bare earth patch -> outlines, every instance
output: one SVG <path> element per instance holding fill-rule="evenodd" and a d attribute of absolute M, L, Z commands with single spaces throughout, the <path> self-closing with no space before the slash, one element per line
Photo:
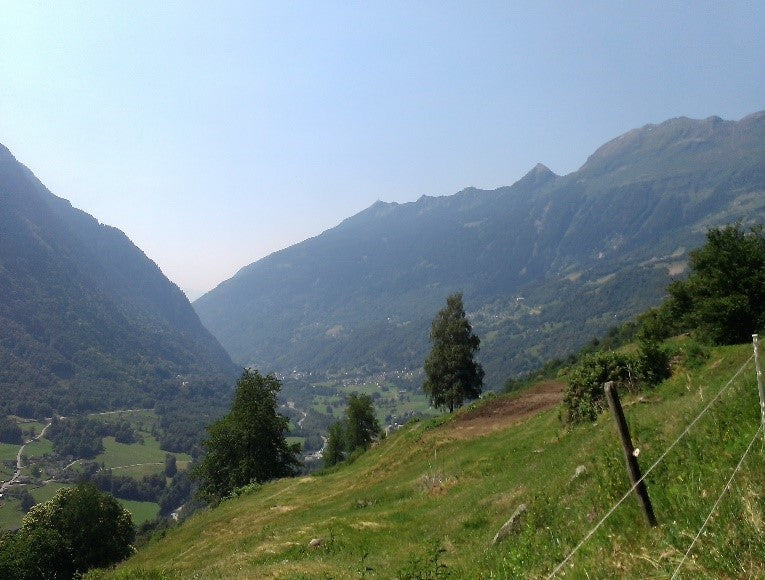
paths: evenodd
<path fill-rule="evenodd" d="M 546 381 L 534 387 L 524 391 L 513 397 L 501 398 L 484 404 L 474 410 L 459 415 L 456 420 L 448 424 L 450 435 L 456 435 L 460 438 L 472 438 L 491 433 L 517 423 L 541 412 L 556 407 L 562 400 L 565 383 L 554 381 Z"/>

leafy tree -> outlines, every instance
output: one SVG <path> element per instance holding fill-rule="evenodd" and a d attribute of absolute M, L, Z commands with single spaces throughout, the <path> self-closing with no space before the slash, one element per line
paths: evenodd
<path fill-rule="evenodd" d="M 346 436 L 346 448 L 350 453 L 358 449 L 368 449 L 374 437 L 380 433 L 380 427 L 376 419 L 372 401 L 369 395 L 353 393 L 349 397 L 346 412 L 347 417 Z"/>
<path fill-rule="evenodd" d="M 472 328 L 465 314 L 461 292 L 448 296 L 446 307 L 439 312 L 433 322 L 430 333 L 431 350 L 424 363 L 426 375 L 423 389 L 430 399 L 431 404 L 437 407 L 448 407 L 450 412 L 463 404 L 465 400 L 477 398 L 481 394 L 484 372 L 480 364 L 474 358 L 480 346 L 480 339 L 472 332 Z"/>
<path fill-rule="evenodd" d="M 100 492 L 92 485 L 80 485 L 74 488 L 60 489 L 51 500 L 32 507 L 24 518 L 21 529 L 14 535 L 4 537 L 0 542 L 0 576 L 22 578 L 71 578 L 92 568 L 111 566 L 131 554 L 135 533 L 131 515 L 111 495 Z M 13 575 L 3 576 L 7 571 L 11 571 Z"/>
<path fill-rule="evenodd" d="M 193 473 L 200 483 L 199 495 L 203 498 L 214 501 L 221 499 L 236 489 L 253 482 L 261 483 L 275 478 L 294 475 L 299 464 L 299 445 L 288 445 L 284 436 L 289 428 L 289 419 L 277 413 L 277 394 L 282 384 L 272 375 L 263 376 L 257 371 L 245 370 L 238 382 L 231 412 L 208 427 L 208 438 L 203 444 L 207 454 Z"/>
<path fill-rule="evenodd" d="M 679 321 L 680 330 L 694 331 L 703 338 L 715 344 L 731 344 L 745 342 L 751 339 L 751 335 L 765 328 L 765 234 L 762 225 L 752 227 L 747 231 L 739 224 L 713 229 L 707 233 L 707 244 L 691 253 L 689 262 L 690 274 L 686 280 L 673 282 L 668 289 L 670 297 L 655 318 L 661 321 L 671 320 Z"/>
<path fill-rule="evenodd" d="M 344 459 L 346 446 L 345 441 L 345 430 L 342 422 L 338 421 L 330 425 L 327 443 L 322 458 L 326 467 L 334 465 L 340 462 Z"/>
<path fill-rule="evenodd" d="M 105 433 L 103 424 L 94 419 L 83 417 L 76 417 L 64 420 L 54 417 L 50 428 L 46 436 L 52 441 L 54 450 L 58 455 L 85 458 L 92 458 L 104 451 L 102 439 Z"/>
<path fill-rule="evenodd" d="M 71 552 L 64 539 L 57 531 L 47 528 L 37 528 L 25 531 L 0 533 L 0 578 L 5 578 L 19 580 L 36 580 L 43 578 L 54 580 L 67 580 L 73 578 L 76 572 L 71 556 Z"/>

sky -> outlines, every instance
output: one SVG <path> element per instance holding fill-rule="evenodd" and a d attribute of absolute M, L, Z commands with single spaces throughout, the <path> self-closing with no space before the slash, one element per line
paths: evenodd
<path fill-rule="evenodd" d="M 120 228 L 193 299 L 233 275 L 238 269 L 273 252 L 316 235 L 379 200 L 407 202 L 424 195 L 449 195 L 470 186 L 489 189 L 512 184 L 540 161 L 560 175 L 575 171 L 599 145 L 633 128 L 679 116 L 736 119 L 765 108 L 765 2 L 536 2 L 430 1 L 340 2 L 224 1 L 144 2 L 0 0 L 0 141 L 54 193 L 106 223 Z"/>

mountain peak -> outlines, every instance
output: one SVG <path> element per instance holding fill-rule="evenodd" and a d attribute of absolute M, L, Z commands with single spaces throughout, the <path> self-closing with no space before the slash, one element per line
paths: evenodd
<path fill-rule="evenodd" d="M 548 168 L 548 167 L 541 163 L 537 163 L 526 175 L 542 175 L 555 176 L 557 175 Z"/>
<path fill-rule="evenodd" d="M 536 186 L 544 185 L 546 183 L 557 178 L 558 176 L 542 163 L 538 163 L 520 179 L 518 183 L 530 184 Z"/>

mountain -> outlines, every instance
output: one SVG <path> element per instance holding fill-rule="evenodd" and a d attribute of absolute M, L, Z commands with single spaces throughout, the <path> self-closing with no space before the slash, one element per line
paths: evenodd
<path fill-rule="evenodd" d="M 765 111 L 734 122 L 713 117 L 702 120 L 680 118 L 630 131 L 598 148 L 578 171 L 560 177 L 540 163 L 514 185 L 490 191 L 469 188 L 451 196 L 427 197 L 405 204 L 378 202 L 326 232 L 253 263 L 193 303 L 202 320 L 237 362 L 277 371 L 367 372 L 419 367 L 427 351 L 429 323 L 451 292 L 464 291 L 466 308 L 482 341 L 481 355 L 490 387 L 496 387 L 509 375 L 531 370 L 550 357 L 563 357 L 605 330 L 660 302 L 667 282 L 683 272 L 688 250 L 700 244 L 708 227 L 735 221 L 765 221 Z"/>
<path fill-rule="evenodd" d="M 4 146 L 0 145 L 0 395 L 0 414 L 15 413 L 24 416 L 45 416 L 55 412 L 69 414 L 85 411 L 145 406 L 174 399 L 219 396 L 229 391 L 236 368 L 215 338 L 205 329 L 184 294 L 120 230 L 107 226 L 48 191 L 29 169 L 19 163 Z"/>

